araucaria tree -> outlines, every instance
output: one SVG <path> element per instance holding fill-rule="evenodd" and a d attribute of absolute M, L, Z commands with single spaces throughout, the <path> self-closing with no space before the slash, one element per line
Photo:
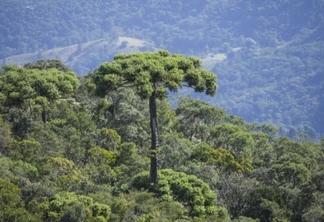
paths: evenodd
<path fill-rule="evenodd" d="M 197 92 L 204 92 L 208 95 L 214 96 L 217 88 L 216 79 L 216 75 L 202 68 L 199 58 L 193 57 L 187 57 L 177 54 L 171 54 L 167 51 L 163 51 L 126 54 L 122 54 L 116 55 L 113 62 L 103 63 L 95 72 L 93 76 L 93 80 L 96 85 L 96 93 L 100 96 L 104 96 L 111 91 L 121 87 L 133 87 L 138 95 L 143 99 L 149 99 L 151 138 L 151 153 L 150 182 L 157 183 L 157 167 L 156 150 L 159 145 L 157 119 L 157 111 L 156 100 L 166 97 L 168 90 L 175 92 L 184 85 L 192 88 Z"/>

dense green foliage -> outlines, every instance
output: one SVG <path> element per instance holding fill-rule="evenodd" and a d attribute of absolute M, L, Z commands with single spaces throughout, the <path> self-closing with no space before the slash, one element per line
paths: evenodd
<path fill-rule="evenodd" d="M 313 142 L 306 139 L 295 140 L 278 135 L 278 130 L 275 126 L 246 123 L 242 118 L 228 114 L 225 110 L 202 101 L 190 98 L 181 98 L 173 110 L 165 98 L 157 101 L 157 115 L 160 143 L 156 153 L 159 178 L 156 184 L 150 183 L 149 175 L 151 152 L 149 110 L 148 101 L 139 95 L 136 87 L 120 88 L 112 92 L 107 92 L 103 98 L 96 95 L 96 86 L 92 79 L 96 72 L 77 78 L 72 71 L 60 69 L 66 66 L 61 64 L 55 68 L 51 65 L 45 67 L 40 64 L 58 64 L 54 61 L 43 61 L 33 64 L 29 64 L 22 68 L 15 66 L 4 66 L 0 71 L 0 93 L 1 97 L 0 116 L 0 215 L 1 221 L 262 221 L 324 221 L 324 215 L 324 139 L 319 142 Z M 43 107 L 46 112 L 46 121 L 40 116 Z"/>
<path fill-rule="evenodd" d="M 132 183 L 132 186 L 139 190 L 144 189 L 148 191 L 153 192 L 160 198 L 163 200 L 175 200 L 181 202 L 186 206 L 188 206 L 188 212 L 190 216 L 203 217 L 209 217 L 213 216 L 213 219 L 219 221 L 225 221 L 227 213 L 226 210 L 215 206 L 216 196 L 214 192 L 209 188 L 207 184 L 200 179 L 195 176 L 191 175 L 189 176 L 184 173 L 180 172 L 175 172 L 169 169 L 159 170 L 159 179 L 156 185 L 151 184 L 149 180 L 148 181 L 149 176 L 148 172 L 144 172 L 140 174 L 135 176 Z"/>

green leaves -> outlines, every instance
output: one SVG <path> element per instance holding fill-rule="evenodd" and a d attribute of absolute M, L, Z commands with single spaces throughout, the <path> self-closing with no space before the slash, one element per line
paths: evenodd
<path fill-rule="evenodd" d="M 84 196 L 82 195 L 78 195 L 72 192 L 63 192 L 56 194 L 49 204 L 48 219 L 55 220 L 61 219 L 61 221 L 83 221 L 87 220 L 92 221 L 100 221 L 98 220 L 106 221 L 109 217 L 111 213 L 110 207 L 107 205 L 95 202 L 93 200 L 91 197 Z"/>
<path fill-rule="evenodd" d="M 211 134 L 211 136 L 215 142 L 217 148 L 218 147 L 223 147 L 227 149 L 233 153 L 235 155 L 241 158 L 248 157 L 250 157 L 251 153 L 251 149 L 254 147 L 255 143 L 251 134 L 251 133 L 245 131 L 239 127 L 235 125 L 227 123 L 223 124 L 217 125 L 212 129 Z"/>
<path fill-rule="evenodd" d="M 7 155 L 16 160 L 23 160 L 29 162 L 38 157 L 42 148 L 40 143 L 38 142 L 33 139 L 31 140 L 13 141 L 7 151 Z"/>
<path fill-rule="evenodd" d="M 33 69 L 14 67 L 4 67 L 0 72 L 2 73 L 0 77 L 0 110 L 4 115 L 4 117 L 12 122 L 14 127 L 14 131 L 19 132 L 20 130 L 22 135 L 29 129 L 31 122 L 41 119 L 45 124 L 47 121 L 47 112 L 49 105 L 60 99 L 65 99 L 73 95 L 79 84 L 78 80 L 73 72 L 63 72 L 53 68 L 49 69 Z"/>
<path fill-rule="evenodd" d="M 189 215 L 203 218 L 209 215 L 216 215 L 219 209 L 214 205 L 216 200 L 216 195 L 209 187 L 206 183 L 199 179 L 195 176 L 186 174 L 181 172 L 176 172 L 169 169 L 159 170 L 159 180 L 156 185 L 150 184 L 148 178 L 148 172 L 144 172 L 139 174 L 133 178 L 132 186 L 138 189 L 147 189 L 155 193 L 159 197 L 165 200 L 176 200 L 180 202 L 185 206 L 188 206 L 189 210 Z"/>
<path fill-rule="evenodd" d="M 121 142 L 121 137 L 115 130 L 111 129 L 104 128 L 99 131 L 99 133 L 97 143 L 100 146 L 108 150 L 112 151 L 116 150 L 117 146 L 119 146 Z"/>
<path fill-rule="evenodd" d="M 109 91 L 116 90 L 118 87 L 126 85 L 130 86 L 134 86 L 141 98 L 146 99 L 156 90 L 166 88 L 175 92 L 182 87 L 182 82 L 187 82 L 188 86 L 195 88 L 196 92 L 201 92 L 205 91 L 207 95 L 214 95 L 217 87 L 216 82 L 216 78 L 214 74 L 202 69 L 201 68 L 199 59 L 194 57 L 186 58 L 181 55 L 172 55 L 166 51 L 160 51 L 152 53 L 137 53 L 121 55 L 116 55 L 112 63 L 104 63 L 95 71 L 93 80 L 97 86 L 97 90 L 96 91 L 98 95 L 106 95 Z M 165 97 L 165 93 L 161 93 L 160 97 Z"/>
<path fill-rule="evenodd" d="M 191 140 L 195 138 L 204 141 L 206 141 L 210 135 L 211 128 L 217 124 L 225 121 L 227 115 L 226 111 L 218 107 L 213 106 L 205 102 L 198 100 L 190 98 L 180 98 L 179 103 L 175 111 L 178 115 L 179 123 L 177 126 L 178 130 L 184 133 L 185 136 Z"/>
<path fill-rule="evenodd" d="M 1 220 L 6 221 L 36 221 L 36 218 L 32 215 L 25 209 L 24 208 L 24 203 L 20 196 L 20 188 L 6 180 L 0 179 L 0 214 Z"/>
<path fill-rule="evenodd" d="M 74 73 L 70 72 L 66 72 L 64 73 L 56 69 L 41 70 L 33 69 L 28 69 L 18 68 L 14 70 L 4 71 L 4 75 L 0 76 L 0 84 L 1 88 L 0 93 L 7 97 L 6 105 L 22 106 L 25 101 L 29 99 L 34 99 L 38 97 L 42 97 L 51 102 L 60 98 L 72 95 L 71 94 L 75 91 L 78 86 L 78 81 Z"/>
<path fill-rule="evenodd" d="M 0 114 L 0 152 L 3 152 L 4 150 L 10 142 L 11 140 L 11 132 L 10 127 L 8 123 L 3 122 L 2 116 Z M 1 107 L 1 103 L 0 105 Z"/>
<path fill-rule="evenodd" d="M 99 147 L 95 147 L 89 150 L 90 162 L 97 166 L 104 165 L 114 165 L 116 161 L 116 153 L 109 151 Z"/>
<path fill-rule="evenodd" d="M 71 72 L 71 69 L 70 69 L 59 60 L 55 59 L 51 59 L 49 60 L 39 60 L 33 63 L 26 63 L 23 67 L 27 69 L 37 69 L 42 70 L 53 69 L 53 68 L 58 70 L 62 72 Z"/>

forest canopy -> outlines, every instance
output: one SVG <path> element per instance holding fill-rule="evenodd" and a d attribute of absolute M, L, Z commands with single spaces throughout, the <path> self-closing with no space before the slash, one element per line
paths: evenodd
<path fill-rule="evenodd" d="M 172 108 L 166 98 L 162 97 L 156 101 L 159 143 L 156 153 L 158 176 L 157 183 L 150 183 L 149 176 L 151 149 L 151 137 L 149 100 L 139 94 L 136 87 L 118 88 L 99 97 L 96 91 L 98 82 L 92 80 L 101 67 L 84 77 L 78 77 L 63 64 L 56 61 L 41 61 L 21 67 L 6 64 L 0 71 L 0 165 L 0 217 L 5 221 L 273 221 L 324 221 L 324 185 L 324 139 L 319 142 L 313 142 L 305 138 L 297 141 L 278 134 L 278 128 L 268 124 L 254 124 L 246 122 L 243 118 L 229 114 L 226 110 L 197 99 L 185 97 L 179 99 L 177 107 Z M 39 64 L 56 64 L 55 67 Z M 45 120 L 43 112 L 47 112 Z"/>

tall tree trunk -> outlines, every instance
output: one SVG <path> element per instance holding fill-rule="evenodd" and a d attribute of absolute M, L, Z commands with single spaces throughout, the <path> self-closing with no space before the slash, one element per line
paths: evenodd
<path fill-rule="evenodd" d="M 157 147 L 159 146 L 158 133 L 157 113 L 156 104 L 156 91 L 154 91 L 150 97 L 149 102 L 150 118 L 151 138 L 151 157 L 150 176 L 150 182 L 154 183 L 155 185 L 157 182 L 157 160 L 156 155 Z"/>
<path fill-rule="evenodd" d="M 46 109 L 44 109 L 41 114 L 42 118 L 42 121 L 45 125 L 47 122 L 47 112 L 44 110 Z"/>

